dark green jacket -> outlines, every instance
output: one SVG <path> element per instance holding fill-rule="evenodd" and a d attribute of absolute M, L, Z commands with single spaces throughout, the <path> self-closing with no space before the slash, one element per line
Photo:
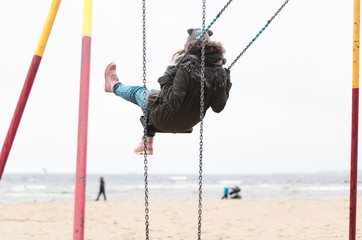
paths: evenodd
<path fill-rule="evenodd" d="M 164 75 L 158 81 L 161 88 L 158 99 L 160 101 L 151 108 L 150 115 L 151 121 L 154 127 L 162 131 L 174 133 L 183 132 L 195 126 L 200 120 L 200 91 L 201 87 L 200 68 L 200 57 L 197 52 L 186 57 L 175 66 L 173 65 L 168 67 Z M 206 54 L 205 79 L 206 77 L 204 100 L 204 115 L 210 106 L 215 113 L 221 112 L 224 108 L 228 99 L 231 86 L 230 75 L 228 71 L 221 66 L 224 62 L 223 55 L 224 51 L 220 43 L 208 42 L 208 46 L 212 46 L 205 48 Z M 210 64 L 209 59 L 211 59 L 219 64 Z"/>

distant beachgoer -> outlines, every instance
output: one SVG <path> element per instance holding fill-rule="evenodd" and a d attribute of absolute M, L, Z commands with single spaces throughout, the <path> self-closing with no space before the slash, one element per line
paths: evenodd
<path fill-rule="evenodd" d="M 228 194 L 229 188 L 225 187 L 224 188 L 224 194 L 222 198 L 220 199 L 227 199 L 228 198 Z"/>
<path fill-rule="evenodd" d="M 229 194 L 231 195 L 237 193 L 239 193 L 241 191 L 239 187 L 237 186 L 234 188 L 232 188 Z"/>
<path fill-rule="evenodd" d="M 231 199 L 241 199 L 241 195 L 238 193 L 242 190 L 237 186 L 234 188 L 232 188 L 229 194 Z"/>
<path fill-rule="evenodd" d="M 98 201 L 101 194 L 103 194 L 104 200 L 106 201 L 105 187 L 105 183 L 103 177 L 101 177 L 100 180 L 100 188 L 99 193 L 97 197 L 96 201 Z"/>

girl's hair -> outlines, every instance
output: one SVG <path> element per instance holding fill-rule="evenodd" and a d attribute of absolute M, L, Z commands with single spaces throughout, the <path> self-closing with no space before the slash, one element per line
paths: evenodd
<path fill-rule="evenodd" d="M 179 50 L 173 54 L 171 61 L 174 61 L 177 56 L 182 55 L 185 51 L 185 49 L 180 49 L 182 50 Z"/>

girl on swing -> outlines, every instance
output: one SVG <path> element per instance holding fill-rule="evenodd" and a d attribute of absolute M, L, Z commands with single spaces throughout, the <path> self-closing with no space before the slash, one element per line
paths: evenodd
<path fill-rule="evenodd" d="M 195 126 L 200 120 L 201 62 L 201 57 L 202 41 L 198 41 L 194 46 L 197 37 L 203 32 L 200 28 L 186 30 L 189 35 L 183 49 L 175 53 L 170 64 L 167 68 L 163 76 L 158 79 L 161 90 L 150 90 L 146 89 L 146 109 L 148 113 L 148 120 L 151 125 L 162 132 L 177 133 L 185 132 Z M 230 77 L 230 72 L 222 66 L 227 62 L 223 56 L 225 51 L 221 43 L 209 40 L 209 37 L 213 35 L 212 30 L 204 34 L 205 40 L 205 63 L 204 74 L 205 78 L 204 99 L 204 117 L 208 108 L 211 107 L 213 111 L 217 113 L 221 112 L 224 108 L 228 99 L 231 86 Z M 144 91 L 142 86 L 127 86 L 120 82 L 117 76 L 115 63 L 110 63 L 105 70 L 105 92 L 114 93 L 122 98 L 135 104 L 144 109 L 143 96 Z M 147 155 L 153 155 L 153 140 L 154 134 L 149 134 L 146 138 Z M 137 154 L 144 154 L 144 138 L 139 145 L 134 151 Z"/>

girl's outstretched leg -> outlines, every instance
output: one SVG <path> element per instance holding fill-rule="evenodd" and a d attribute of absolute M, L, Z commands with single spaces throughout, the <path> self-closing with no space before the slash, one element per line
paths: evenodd
<path fill-rule="evenodd" d="M 139 86 L 131 86 L 125 85 L 121 83 L 117 83 L 114 87 L 113 90 L 116 95 L 123 98 L 124 99 L 137 105 L 143 110 L 144 103 L 143 101 L 144 97 L 143 94 L 144 90 L 143 87 Z M 145 89 L 146 93 L 146 107 L 148 108 L 147 100 L 150 92 L 148 89 Z"/>
<path fill-rule="evenodd" d="M 146 110 L 148 110 L 148 105 L 147 100 L 149 95 L 152 91 L 156 91 L 155 89 L 151 90 L 145 89 L 141 86 L 129 86 L 125 85 L 120 82 L 116 73 L 116 64 L 112 62 L 107 67 L 105 71 L 105 91 L 107 92 L 114 93 L 118 96 L 122 97 L 122 98 L 139 106 L 143 111 L 144 100 L 144 96 L 143 94 L 145 90 L 146 96 Z"/>
<path fill-rule="evenodd" d="M 105 88 L 104 88 L 106 92 L 114 93 L 118 96 L 122 97 L 122 98 L 139 106 L 143 112 L 144 106 L 144 91 L 146 94 L 146 109 L 148 112 L 149 108 L 148 101 L 148 97 L 150 93 L 158 90 L 154 89 L 150 90 L 144 88 L 140 86 L 129 86 L 125 85 L 120 82 L 116 73 L 116 63 L 110 63 L 107 67 L 105 71 Z M 147 155 L 153 155 L 153 136 L 147 136 L 146 139 Z M 138 147 L 134 151 L 134 153 L 139 154 L 143 154 L 145 146 L 143 138 Z M 100 197 L 98 196 L 97 200 Z"/>

